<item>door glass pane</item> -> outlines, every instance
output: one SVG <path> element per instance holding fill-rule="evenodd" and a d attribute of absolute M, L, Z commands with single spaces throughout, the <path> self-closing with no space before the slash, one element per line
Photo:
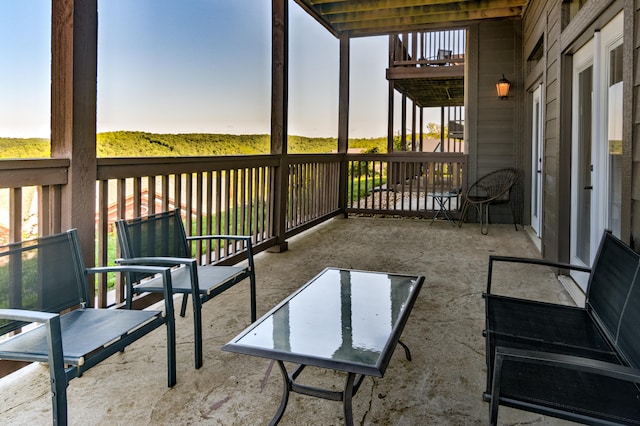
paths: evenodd
<path fill-rule="evenodd" d="M 589 67 L 579 74 L 579 106 L 578 140 L 577 201 L 577 233 L 576 256 L 586 265 L 590 265 L 590 239 L 591 217 L 591 198 L 592 188 L 591 177 L 592 167 L 591 154 L 592 132 L 592 100 L 593 78 L 593 68 Z"/>
<path fill-rule="evenodd" d="M 534 160 L 536 163 L 534 173 L 533 186 L 532 190 L 534 195 L 533 198 L 533 204 L 532 208 L 536 215 L 539 211 L 538 199 L 539 189 L 540 191 L 539 184 L 537 177 L 537 174 L 541 172 L 541 159 L 539 149 L 539 138 L 540 114 L 540 103 L 538 99 L 534 104 L 533 135 L 533 140 L 535 153 Z"/>
<path fill-rule="evenodd" d="M 610 50 L 609 60 L 608 103 L 608 158 L 609 180 L 609 196 L 608 227 L 616 236 L 620 237 L 621 231 L 621 168 L 622 146 L 622 110 L 623 104 L 622 99 L 623 93 L 622 70 L 622 44 Z"/>

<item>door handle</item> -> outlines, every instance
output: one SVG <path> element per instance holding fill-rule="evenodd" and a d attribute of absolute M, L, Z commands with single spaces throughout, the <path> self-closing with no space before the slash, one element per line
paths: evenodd
<path fill-rule="evenodd" d="M 584 190 L 593 190 L 593 186 L 591 185 L 587 185 L 589 186 L 586 186 L 585 185 Z"/>

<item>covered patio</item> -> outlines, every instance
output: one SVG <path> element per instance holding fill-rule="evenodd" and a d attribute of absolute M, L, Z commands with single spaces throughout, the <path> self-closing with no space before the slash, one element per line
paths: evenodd
<path fill-rule="evenodd" d="M 488 424 L 488 405 L 481 400 L 485 384 L 484 311 L 482 293 L 486 284 L 487 257 L 491 254 L 539 257 L 539 253 L 526 231 L 514 231 L 513 226 L 491 224 L 489 235 L 481 236 L 478 223 L 453 228 L 445 221 L 405 218 L 353 217 L 332 219 L 290 239 L 288 251 L 281 253 L 261 252 L 256 259 L 259 317 L 327 266 L 424 275 L 426 280 L 401 338 L 411 348 L 413 361 L 406 361 L 402 350 L 396 350 L 384 378 L 366 378 L 352 403 L 355 424 L 405 425 L 409 424 L 450 425 Z M 192 324 L 189 312 L 186 318 L 177 317 L 178 384 L 169 390 L 165 383 L 165 333 L 157 331 L 87 372 L 84 376 L 72 381 L 68 388 L 70 424 L 215 424 L 228 425 L 267 424 L 277 409 L 282 391 L 282 379 L 276 365 L 269 360 L 224 352 L 219 349 L 248 325 L 247 286 L 238 285 L 203 306 L 205 357 L 203 368 L 195 370 L 192 363 Z M 0 420 L 4 425 L 47 424 L 52 420 L 47 366 L 34 364 L 0 380 Z M 495 272 L 494 290 L 503 293 L 568 304 L 572 303 L 551 269 L 521 265 L 505 266 Z M 293 394 L 281 423 L 285 425 L 322 424 L 342 424 L 343 418 L 341 404 Z M 500 424 L 524 424 L 557 425 L 570 423 L 504 407 L 500 414 Z M 310 368 L 302 377 L 304 382 L 341 387 L 345 377 Z"/>

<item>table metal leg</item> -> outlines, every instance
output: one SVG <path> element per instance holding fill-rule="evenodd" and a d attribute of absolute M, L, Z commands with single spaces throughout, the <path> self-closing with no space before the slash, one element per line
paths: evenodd
<path fill-rule="evenodd" d="M 282 417 L 286 408 L 288 402 L 290 389 L 291 389 L 291 383 L 285 366 L 282 361 L 277 361 L 283 378 L 283 390 L 282 399 L 279 407 L 276 413 L 269 424 L 270 426 L 274 426 L 278 424 Z"/>
<path fill-rule="evenodd" d="M 402 346 L 405 352 L 405 355 L 408 361 L 411 361 L 411 354 L 409 349 L 407 345 L 405 344 L 400 340 L 398 340 L 398 344 Z"/>
<path fill-rule="evenodd" d="M 438 205 L 438 210 L 435 214 L 432 219 L 431 223 L 432 225 L 441 213 L 446 218 L 448 222 L 455 226 L 455 224 L 452 220 L 447 211 L 450 205 L 450 198 L 452 197 L 447 196 L 443 196 L 433 195 L 433 199 Z"/>
<path fill-rule="evenodd" d="M 343 396 L 343 404 L 345 420 L 345 426 L 353 426 L 352 401 L 354 390 L 354 385 L 355 373 L 348 373 L 346 381 L 345 388 Z"/>
<path fill-rule="evenodd" d="M 306 365 L 300 365 L 289 375 L 283 362 L 278 360 L 278 364 L 284 380 L 282 399 L 279 408 L 269 424 L 271 426 L 277 425 L 281 419 L 286 409 L 290 393 L 292 392 L 334 401 L 342 401 L 345 418 L 345 424 L 348 426 L 353 426 L 352 403 L 353 397 L 358 391 L 363 381 L 366 376 L 354 373 L 348 373 L 346 380 L 344 391 L 334 391 L 301 384 L 295 381 L 298 376 L 304 369 Z M 402 344 L 406 351 L 409 348 Z"/>

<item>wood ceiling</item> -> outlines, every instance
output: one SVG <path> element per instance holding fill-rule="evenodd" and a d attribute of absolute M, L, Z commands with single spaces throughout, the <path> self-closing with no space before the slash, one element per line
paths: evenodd
<path fill-rule="evenodd" d="M 351 37 L 369 36 L 412 31 L 428 28 L 459 26 L 476 20 L 493 19 L 520 18 L 530 0 L 294 0 L 298 4 L 336 36 L 346 33 Z"/>

